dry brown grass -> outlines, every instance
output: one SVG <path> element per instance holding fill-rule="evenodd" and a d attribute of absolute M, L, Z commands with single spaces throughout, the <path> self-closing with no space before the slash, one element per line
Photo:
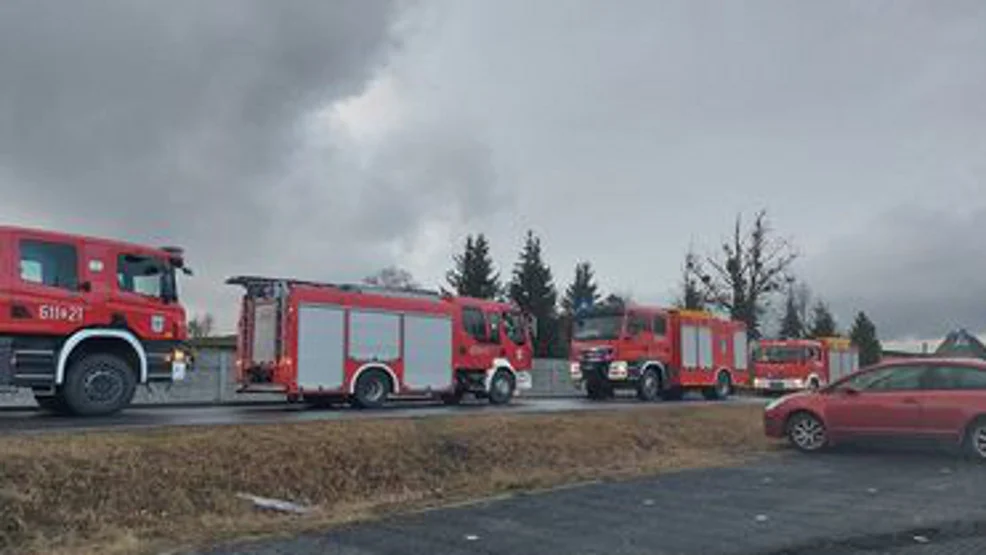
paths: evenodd
<path fill-rule="evenodd" d="M 556 415 L 507 415 L 399 420 L 373 420 L 54 435 L 0 438 L 0 553 L 132 553 L 258 534 L 317 528 L 335 522 L 369 517 L 382 511 L 438 504 L 516 490 L 551 486 L 589 479 L 653 473 L 671 469 L 729 464 L 770 447 L 761 430 L 761 408 L 745 406 L 684 407 Z M 299 516 L 261 514 L 235 495 L 240 492 L 290 500 L 318 507 L 311 515 Z"/>

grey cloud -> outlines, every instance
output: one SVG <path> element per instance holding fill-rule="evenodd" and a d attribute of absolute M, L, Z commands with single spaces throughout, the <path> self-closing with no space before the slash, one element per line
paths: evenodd
<path fill-rule="evenodd" d="M 878 325 L 882 335 L 887 338 L 932 339 L 960 326 L 976 332 L 986 332 L 986 244 L 980 239 L 986 235 L 986 209 L 980 208 L 964 214 L 912 206 L 904 206 L 882 213 L 866 225 L 833 241 L 829 247 L 808 261 L 805 271 L 818 293 L 829 299 L 844 325 L 849 325 L 856 310 L 866 310 Z"/>

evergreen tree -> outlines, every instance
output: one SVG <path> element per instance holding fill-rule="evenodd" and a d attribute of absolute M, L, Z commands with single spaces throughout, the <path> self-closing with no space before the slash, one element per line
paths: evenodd
<path fill-rule="evenodd" d="M 576 265 L 574 280 L 567 288 L 562 299 L 561 304 L 563 312 L 567 315 L 571 315 L 582 306 L 586 305 L 591 306 L 597 304 L 601 296 L 598 290 L 598 286 L 595 282 L 594 273 L 589 262 L 581 262 Z"/>
<path fill-rule="evenodd" d="M 785 304 L 785 311 L 781 320 L 780 333 L 780 337 L 784 339 L 799 339 L 804 337 L 805 333 L 805 327 L 799 312 L 798 302 L 795 290 L 793 286 L 789 289 Z"/>
<path fill-rule="evenodd" d="M 813 310 L 812 326 L 809 334 L 811 338 L 831 337 L 837 335 L 837 325 L 834 318 L 827 305 L 820 300 L 815 306 Z"/>
<path fill-rule="evenodd" d="M 502 290 L 499 273 L 495 269 L 491 255 L 489 243 L 484 234 L 480 233 L 475 238 L 471 235 L 467 236 L 463 253 L 453 256 L 454 267 L 447 274 L 447 281 L 457 295 L 486 299 L 493 299 L 498 297 Z"/>
<path fill-rule="evenodd" d="M 882 355 L 882 346 L 878 338 L 877 331 L 875 325 L 862 310 L 856 316 L 854 323 L 850 332 L 850 337 L 852 341 L 859 349 L 859 359 L 860 367 L 863 367 L 878 363 Z"/>
<path fill-rule="evenodd" d="M 509 286 L 509 295 L 512 301 L 528 313 L 536 318 L 535 343 L 535 356 L 544 357 L 564 350 L 558 345 L 557 294 L 550 269 L 543 260 L 540 239 L 536 237 L 532 231 L 528 231 L 524 245 L 513 271 L 513 276 Z"/>

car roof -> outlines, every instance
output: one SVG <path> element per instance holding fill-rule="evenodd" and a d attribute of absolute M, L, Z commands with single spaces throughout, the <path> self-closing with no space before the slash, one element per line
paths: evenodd
<path fill-rule="evenodd" d="M 974 358 L 954 357 L 920 357 L 916 358 L 886 359 L 880 363 L 869 368 L 874 368 L 888 366 L 909 366 L 932 365 L 957 365 L 986 370 L 986 360 Z"/>

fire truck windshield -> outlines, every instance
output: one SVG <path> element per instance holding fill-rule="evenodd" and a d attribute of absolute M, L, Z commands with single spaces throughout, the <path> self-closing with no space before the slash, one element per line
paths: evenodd
<path fill-rule="evenodd" d="M 798 347 L 772 346 L 768 346 L 759 348 L 755 353 L 755 360 L 759 362 L 768 363 L 796 363 L 805 361 L 805 349 Z"/>
<path fill-rule="evenodd" d="M 507 337 L 516 345 L 522 345 L 526 343 L 527 330 L 523 316 L 521 314 L 513 312 L 508 312 L 504 314 L 504 326 Z"/>
<path fill-rule="evenodd" d="M 117 277 L 120 290 L 169 301 L 177 301 L 177 282 L 173 265 L 157 258 L 140 255 L 130 255 L 126 254 L 119 257 Z"/>
<path fill-rule="evenodd" d="M 622 331 L 623 319 L 622 315 L 601 315 L 597 316 L 590 316 L 582 318 L 576 321 L 572 337 L 576 340 L 595 340 L 618 339 Z"/>

